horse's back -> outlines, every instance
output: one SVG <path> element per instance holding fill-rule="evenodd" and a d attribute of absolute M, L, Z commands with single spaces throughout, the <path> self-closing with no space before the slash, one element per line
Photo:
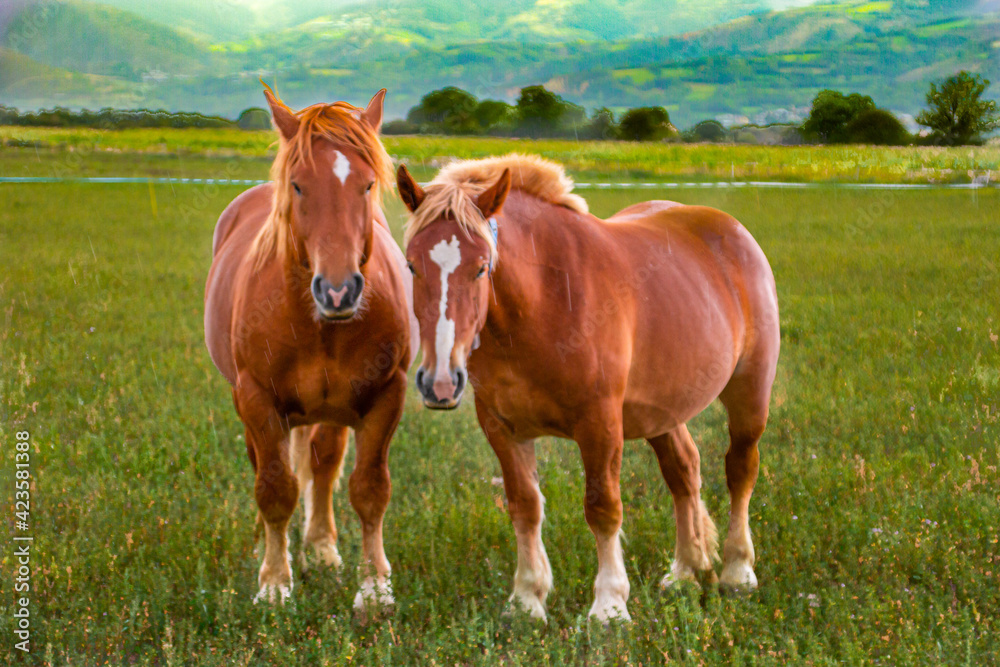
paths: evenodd
<path fill-rule="evenodd" d="M 235 383 L 237 373 L 233 357 L 230 338 L 238 268 L 245 258 L 254 238 L 264 223 L 270 210 L 272 190 L 271 183 L 266 183 L 247 190 L 234 199 L 221 214 L 216 226 L 213 238 L 213 261 L 206 284 L 204 322 L 206 344 L 215 365 L 231 384 Z"/>
<path fill-rule="evenodd" d="M 740 222 L 727 213 L 711 207 L 686 205 L 664 200 L 652 200 L 627 207 L 606 220 L 623 231 L 623 239 L 633 235 L 642 238 L 637 247 L 645 248 L 650 238 L 637 230 L 649 231 L 660 238 L 663 247 L 668 250 L 674 245 L 680 244 L 708 254 L 724 271 L 728 279 L 760 280 L 773 286 L 773 276 L 766 257 L 754 238 Z"/>

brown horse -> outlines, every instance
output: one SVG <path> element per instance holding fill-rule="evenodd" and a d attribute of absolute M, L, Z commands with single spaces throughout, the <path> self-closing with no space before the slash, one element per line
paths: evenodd
<path fill-rule="evenodd" d="M 758 441 L 764 431 L 779 350 L 779 326 L 775 284 L 766 257 L 749 233 L 733 217 L 714 209 L 654 200 L 631 206 L 605 221 L 590 215 L 560 167 L 538 158 L 508 156 L 450 164 L 423 191 L 402 166 L 396 179 L 400 195 L 413 214 L 407 225 L 407 256 L 414 278 L 414 305 L 420 325 L 423 360 L 416 382 L 428 408 L 456 407 L 467 381 L 474 386 L 477 417 L 500 463 L 518 547 L 518 562 L 511 599 L 542 619 L 553 576 L 541 538 L 544 500 L 538 486 L 534 439 L 547 434 L 578 442 L 586 475 L 585 514 L 597 542 L 598 562 L 592 617 L 626 619 L 629 590 L 619 538 L 622 519 L 619 478 L 624 439 L 645 438 L 652 445 L 673 498 L 678 532 L 674 561 L 662 585 L 682 580 L 715 581 L 716 530 L 700 498 L 700 456 L 685 424 L 719 396 L 728 412 L 731 438 L 725 469 L 732 502 L 721 583 L 738 589 L 756 586 L 747 508 L 758 471 Z"/>
<path fill-rule="evenodd" d="M 362 583 L 354 607 L 392 603 L 390 566 L 383 549 L 382 522 L 391 491 L 387 462 L 389 442 L 401 417 L 415 324 L 408 294 L 412 284 L 402 254 L 390 235 L 379 205 L 379 194 L 391 184 L 391 161 L 378 138 L 384 89 L 363 110 L 342 102 L 314 105 L 295 114 L 267 89 L 266 95 L 281 142 L 272 169 L 272 182 L 241 193 L 223 212 L 216 227 L 213 245 L 214 258 L 205 291 L 205 337 L 214 364 L 231 384 L 235 406 L 245 426 L 247 452 L 256 473 L 255 495 L 266 540 L 256 600 L 285 600 L 293 589 L 286 528 L 302 493 L 305 505 L 302 566 L 313 556 L 322 564 L 340 566 L 331 498 L 341 472 L 350 427 L 356 434 L 357 462 L 349 482 L 350 501 L 360 517 L 363 543 Z"/>

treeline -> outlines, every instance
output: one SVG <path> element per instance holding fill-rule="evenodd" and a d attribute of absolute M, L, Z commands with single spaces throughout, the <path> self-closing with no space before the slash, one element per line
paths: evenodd
<path fill-rule="evenodd" d="M 410 109 L 405 120 L 390 121 L 383 126 L 385 134 L 430 134 L 503 136 L 507 137 L 656 140 L 679 135 L 678 131 L 671 123 L 667 110 L 659 106 L 630 109 L 617 118 L 609 108 L 597 108 L 588 116 L 583 107 L 568 101 L 540 85 L 521 88 L 516 104 L 490 99 L 478 100 L 473 94 L 455 87 L 448 87 L 429 93 L 422 98 L 419 104 Z"/>
<path fill-rule="evenodd" d="M 667 109 L 661 106 L 631 108 L 617 116 L 609 107 L 597 108 L 589 116 L 584 109 L 539 85 L 521 88 L 516 104 L 490 99 L 478 100 L 473 94 L 452 86 L 428 93 L 408 113 L 406 119 L 387 122 L 383 127 L 384 134 L 486 135 L 507 137 L 560 138 L 602 140 L 767 143 L 793 144 L 798 143 L 905 145 L 909 144 L 960 145 L 981 143 L 987 135 L 1000 127 L 997 102 L 982 98 L 991 81 L 964 71 L 941 82 L 931 84 L 926 96 L 927 108 L 915 120 L 929 130 L 919 135 L 912 135 L 894 114 L 877 106 L 870 96 L 824 89 L 815 96 L 808 118 L 800 126 L 791 124 L 726 128 L 716 120 L 705 120 L 682 132 L 671 123 Z M 269 112 L 261 108 L 245 109 L 236 121 L 197 113 L 103 108 L 98 111 L 59 108 L 23 113 L 13 108 L 0 106 L 0 125 L 74 127 L 91 127 L 108 129 L 147 128 L 236 128 L 260 131 L 271 127 Z"/>
<path fill-rule="evenodd" d="M 125 110 L 105 108 L 98 111 L 82 110 L 76 111 L 59 107 L 51 109 L 32 112 L 22 112 L 10 107 L 0 106 L 0 125 L 60 127 L 81 127 L 115 129 L 142 128 L 205 128 L 236 127 L 233 121 L 221 117 L 185 112 L 152 111 L 143 109 L 135 110 Z"/>
<path fill-rule="evenodd" d="M 924 135 L 911 135 L 895 115 L 877 106 L 871 97 L 855 93 L 846 95 L 837 91 L 823 90 L 814 98 L 809 116 L 801 127 L 805 139 L 821 143 L 836 144 L 906 145 L 913 143 L 933 145 L 965 145 L 983 143 L 984 136 L 1000 127 L 1000 119 L 996 102 L 981 98 L 991 82 L 979 76 L 962 71 L 940 83 L 931 83 L 926 96 L 927 108 L 917 116 L 916 122 L 929 129 Z"/>

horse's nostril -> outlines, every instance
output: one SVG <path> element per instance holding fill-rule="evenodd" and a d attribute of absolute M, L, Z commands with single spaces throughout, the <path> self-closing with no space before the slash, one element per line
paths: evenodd
<path fill-rule="evenodd" d="M 321 275 L 318 274 L 313 277 L 311 284 L 311 290 L 315 299 L 321 303 L 325 302 L 323 286 L 324 281 Z"/>

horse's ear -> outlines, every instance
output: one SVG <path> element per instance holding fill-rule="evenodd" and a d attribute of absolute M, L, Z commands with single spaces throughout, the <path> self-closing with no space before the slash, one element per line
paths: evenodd
<path fill-rule="evenodd" d="M 412 177 L 405 166 L 401 164 L 397 171 L 397 187 L 401 198 L 410 212 L 415 212 L 425 198 L 426 194 Z"/>
<path fill-rule="evenodd" d="M 509 192 L 511 183 L 510 171 L 508 167 L 501 175 L 495 184 L 479 195 L 477 202 L 477 206 L 486 218 L 491 217 L 500 210 Z"/>
<path fill-rule="evenodd" d="M 292 140 L 297 134 L 299 127 L 299 123 L 294 113 L 282 102 L 277 98 L 267 84 L 264 84 L 265 88 L 264 93 L 270 107 L 273 124 L 285 140 Z"/>
<path fill-rule="evenodd" d="M 363 118 L 366 120 L 376 133 L 380 131 L 383 114 L 383 103 L 386 92 L 385 87 L 375 94 L 366 107 L 362 114 Z"/>

